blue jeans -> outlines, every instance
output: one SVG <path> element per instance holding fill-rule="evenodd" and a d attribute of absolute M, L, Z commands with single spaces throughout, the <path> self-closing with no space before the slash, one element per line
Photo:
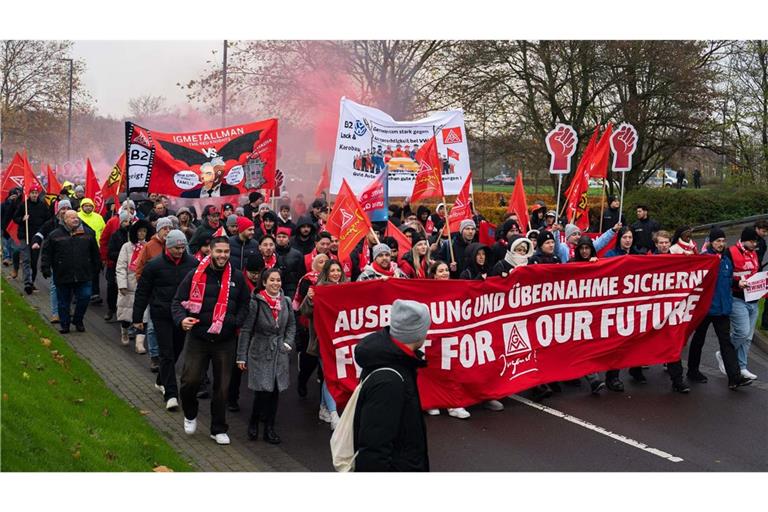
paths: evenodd
<path fill-rule="evenodd" d="M 150 357 L 160 357 L 160 351 L 157 339 L 155 332 L 154 326 L 151 319 L 146 323 L 146 336 L 148 353 Z"/>
<path fill-rule="evenodd" d="M 749 348 L 754 334 L 758 313 L 758 302 L 746 302 L 742 299 L 733 297 L 733 308 L 730 316 L 731 320 L 731 342 L 736 350 L 739 366 L 742 370 L 747 369 Z"/>
<path fill-rule="evenodd" d="M 14 253 L 18 251 L 18 247 L 13 239 L 9 237 L 10 238 L 3 238 L 2 241 L 3 260 L 9 260 L 13 258 Z"/>
<path fill-rule="evenodd" d="M 66 284 L 59 284 L 56 288 L 58 300 L 58 308 L 60 316 L 60 324 L 62 328 L 69 328 L 70 321 L 76 325 L 82 325 L 86 311 L 90 301 L 91 293 L 91 282 L 82 282 L 84 283 Z M 75 302 L 76 300 L 74 317 L 70 319 L 71 302 L 74 294 Z"/>
<path fill-rule="evenodd" d="M 51 310 L 52 316 L 58 316 L 58 302 L 57 289 L 52 276 L 51 275 L 50 284 L 50 298 Z"/>
<path fill-rule="evenodd" d="M 337 406 L 335 401 L 329 391 L 327 385 L 327 379 L 324 378 L 321 387 L 321 405 L 325 405 L 329 412 L 333 412 L 337 410 Z M 321 370 L 323 366 L 322 363 L 322 359 L 318 356 L 318 360 Z"/>

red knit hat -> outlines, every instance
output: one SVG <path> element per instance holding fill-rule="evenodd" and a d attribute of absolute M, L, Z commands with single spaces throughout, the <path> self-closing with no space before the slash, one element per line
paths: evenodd
<path fill-rule="evenodd" d="M 284 234 L 290 237 L 291 235 L 291 229 L 285 226 L 281 226 L 283 227 L 279 227 L 276 232 L 277 235 Z"/>
<path fill-rule="evenodd" d="M 243 216 L 238 216 L 236 225 L 239 233 L 243 232 L 249 228 L 254 228 L 254 223 L 250 220 Z"/>

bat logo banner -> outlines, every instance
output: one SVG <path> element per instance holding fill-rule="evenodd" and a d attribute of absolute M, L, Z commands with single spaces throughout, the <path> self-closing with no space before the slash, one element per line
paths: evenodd
<path fill-rule="evenodd" d="M 383 111 L 342 98 L 340 104 L 340 114 L 329 193 L 338 194 L 342 181 L 346 179 L 354 193 L 359 194 L 384 172 L 388 171 L 388 194 L 398 197 L 409 197 L 413 189 L 415 178 L 420 168 L 415 153 L 430 139 L 435 137 L 445 195 L 458 194 L 470 170 L 469 156 L 462 110 L 456 110 L 437 112 L 426 118 L 413 121 L 397 121 Z"/>
<path fill-rule="evenodd" d="M 130 122 L 126 122 L 126 148 L 129 192 L 146 192 L 186 198 L 209 198 L 244 194 L 247 190 L 275 188 L 275 180 L 277 137 L 277 119 L 269 119 L 263 121 L 198 132 L 182 133 L 166 133 L 154 131 Z"/>
<path fill-rule="evenodd" d="M 401 279 L 380 280 L 315 287 L 314 327 L 317 332 L 326 382 L 337 403 L 344 404 L 358 383 L 360 369 L 354 361 L 354 349 L 364 337 L 389 325 L 391 305 L 396 298 L 420 301 L 429 307 L 432 321 L 423 348 L 428 366 L 420 371 L 418 384 L 424 409 L 467 406 L 513 394 L 540 384 L 579 378 L 590 373 L 636 366 L 659 364 L 678 360 L 686 340 L 707 314 L 717 278 L 718 259 L 708 255 L 691 256 L 659 255 L 613 258 L 593 263 L 573 263 L 562 265 L 534 265 L 516 268 L 507 278 L 491 278 L 485 281 Z"/>

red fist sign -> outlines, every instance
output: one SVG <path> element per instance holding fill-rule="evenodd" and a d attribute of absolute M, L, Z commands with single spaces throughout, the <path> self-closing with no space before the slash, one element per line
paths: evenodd
<path fill-rule="evenodd" d="M 632 167 L 632 156 L 636 148 L 638 139 L 636 129 L 630 124 L 626 123 L 622 123 L 614 132 L 610 139 L 610 145 L 614 154 L 613 167 L 613 172 L 628 172 Z"/>
<path fill-rule="evenodd" d="M 554 129 L 547 134 L 545 141 L 549 152 L 551 156 L 550 173 L 555 174 L 566 174 L 570 172 L 570 167 L 571 159 L 575 152 L 578 141 L 578 137 L 576 132 L 573 127 L 563 124 L 558 124 Z"/>

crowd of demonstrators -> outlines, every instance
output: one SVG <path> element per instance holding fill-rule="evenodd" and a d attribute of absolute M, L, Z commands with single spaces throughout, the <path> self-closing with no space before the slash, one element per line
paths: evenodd
<path fill-rule="evenodd" d="M 239 411 L 241 376 L 245 374 L 252 399 L 247 437 L 256 441 L 263 422 L 263 439 L 270 443 L 282 442 L 275 429 L 279 393 L 291 387 L 288 366 L 295 353 L 298 361 L 297 394 L 305 398 L 315 370 L 320 397 L 318 418 L 334 430 L 340 417 L 324 379 L 313 321 L 315 288 L 355 281 L 397 278 L 437 280 L 507 278 L 519 267 L 531 264 L 593 264 L 607 247 L 606 258 L 630 255 L 707 254 L 720 259 L 715 297 L 706 318 L 691 337 L 686 374 L 681 360 L 667 364 L 673 391 L 690 392 L 689 382 L 703 384 L 708 380 L 699 369 L 702 349 L 709 325 L 713 325 L 719 342 L 718 360 L 732 390 L 750 384 L 757 376 L 748 370 L 748 354 L 757 318 L 757 303 L 744 301 L 745 281 L 764 265 L 768 221 L 745 229 L 736 245 L 728 247 L 722 230 L 713 229 L 705 245 L 697 246 L 689 226 L 678 227 L 673 236 L 650 217 L 647 205 L 635 207 L 637 220 L 628 226 L 615 198 L 610 198 L 602 221 L 604 232 L 593 239 L 573 224 L 567 224 L 543 203 L 536 203 L 530 210 L 530 230 L 524 233 L 514 213 L 503 220 L 492 245 L 480 244 L 477 226 L 483 216 L 474 215 L 449 234 L 446 208 L 442 204 L 433 212 L 422 204 L 413 212 L 409 203 L 389 208 L 390 220 L 411 243 L 411 250 L 401 250 L 395 238 L 385 235 L 386 223 L 377 223 L 344 261 L 339 261 L 338 240 L 325 230 L 329 209 L 325 199 L 315 199 L 308 209 L 299 196 L 293 203 L 282 197 L 275 213 L 259 192 L 252 192 L 243 206 L 203 204 L 199 220 L 194 206 L 180 206 L 174 214 L 166 197 L 151 193 L 147 199 L 122 200 L 117 210 L 101 217 L 79 187 L 69 187 L 48 208 L 37 189 L 30 192 L 26 207 L 21 189 L 12 190 L 2 205 L 4 264 L 24 271 L 25 291 L 33 293 L 39 250 L 42 275 L 51 279 L 51 320 L 60 324 L 61 333 L 85 330 L 83 319 L 90 302 L 99 300 L 99 276 L 103 266 L 107 283 L 105 321 L 120 321 L 120 344 L 148 357 L 150 370 L 157 373 L 154 386 L 163 393 L 166 410 L 183 409 L 185 432 L 195 434 L 200 400 L 211 396 L 211 437 L 219 444 L 229 443 L 226 413 Z M 381 451 L 384 438 L 392 442 L 391 424 L 376 434 L 371 427 L 381 413 L 374 405 L 377 392 L 388 397 L 396 387 L 408 386 L 420 363 L 413 346 L 420 335 L 395 335 L 384 330 L 358 346 L 355 356 L 365 376 L 390 363 L 404 377 L 376 375 L 370 379 L 364 395 L 369 411 L 356 418 L 356 445 Z M 618 369 L 584 376 L 592 393 L 624 390 Z M 424 467 L 411 461 L 389 462 L 367 460 L 359 468 Z M 543 400 L 561 388 L 555 381 L 530 390 L 534 400 Z M 8 218 L 17 221 L 19 246 L 9 243 Z M 408 416 L 400 419 L 418 428 L 412 395 L 408 398 Z M 448 408 L 448 416 L 464 419 L 471 417 L 466 407 Z M 647 381 L 641 368 L 630 368 L 629 373 L 638 384 Z M 489 400 L 482 406 L 499 412 L 505 408 L 499 400 Z M 185 355 L 179 384 L 174 367 L 183 350 Z M 416 306 L 404 310 L 401 320 L 419 316 Z M 29 225 L 30 243 L 26 243 L 25 223 Z M 395 436 L 396 442 L 414 443 Z"/>

